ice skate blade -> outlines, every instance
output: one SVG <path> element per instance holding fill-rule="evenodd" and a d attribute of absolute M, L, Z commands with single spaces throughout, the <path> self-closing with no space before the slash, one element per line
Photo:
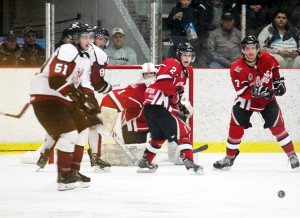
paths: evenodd
<path fill-rule="evenodd" d="M 200 175 L 198 176 L 203 175 L 205 174 L 205 173 L 203 169 L 199 170 L 195 172 L 193 168 L 192 168 L 188 170 L 189 174 L 192 175 Z"/>
<path fill-rule="evenodd" d="M 62 183 L 58 183 L 58 191 L 65 191 L 75 189 L 77 187 L 76 184 L 77 183 L 70 183 L 66 184 Z"/>
<path fill-rule="evenodd" d="M 231 169 L 231 167 L 229 167 L 217 168 L 213 167 L 213 170 L 220 171 L 230 171 Z"/>
<path fill-rule="evenodd" d="M 111 167 L 106 167 L 102 168 L 99 166 L 93 166 L 93 171 L 96 173 L 107 173 L 111 172 Z"/>
<path fill-rule="evenodd" d="M 88 188 L 90 186 L 90 182 L 85 182 L 77 181 L 76 186 L 76 188 Z"/>
<path fill-rule="evenodd" d="M 156 169 L 141 168 L 140 168 L 138 170 L 137 168 L 137 173 L 155 173 L 156 171 Z"/>

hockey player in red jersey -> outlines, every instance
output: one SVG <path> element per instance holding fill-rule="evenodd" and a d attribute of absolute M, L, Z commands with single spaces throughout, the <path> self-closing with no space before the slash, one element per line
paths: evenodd
<path fill-rule="evenodd" d="M 146 90 L 144 96 L 144 111 L 151 135 L 150 143 L 147 143 L 143 157 L 140 162 L 138 172 L 155 172 L 158 167 L 159 166 L 151 162 L 165 141 L 168 140 L 169 143 L 174 143 L 179 146 L 180 156 L 187 170 L 195 174 L 203 174 L 203 167 L 195 164 L 193 158 L 192 143 L 190 137 L 191 130 L 188 126 L 178 115 L 178 110 L 186 111 L 181 104 L 181 98 L 183 94 L 185 85 L 189 76 L 193 70 L 190 64 L 195 58 L 194 48 L 188 43 L 179 43 L 176 50 L 176 58 L 170 58 L 163 61 L 157 74 L 155 82 L 151 84 Z"/>
<path fill-rule="evenodd" d="M 142 103 L 144 93 L 148 85 L 155 79 L 155 75 L 157 70 L 153 63 L 144 63 L 141 70 L 142 78 L 136 81 L 132 82 L 132 84 L 123 89 L 119 89 L 113 90 L 103 97 L 100 107 L 101 112 L 100 115 L 103 125 L 100 131 L 102 135 L 105 134 L 110 137 L 115 126 L 117 118 L 119 112 L 122 112 L 121 117 L 122 134 L 125 144 L 131 144 L 142 143 L 146 142 L 147 137 L 147 133 L 149 132 L 147 124 L 144 116 Z M 101 141 L 98 142 L 98 147 L 94 147 L 89 150 L 89 154 L 93 156 L 96 160 L 100 159 L 101 153 Z M 100 140 L 101 138 L 101 134 L 99 134 Z"/>
<path fill-rule="evenodd" d="M 88 53 L 89 41 L 88 25 L 82 22 L 75 22 L 72 26 L 74 43 L 63 45 L 56 50 L 48 61 L 43 66 L 40 73 L 36 75 L 32 81 L 31 92 L 31 102 L 36 116 L 40 123 L 45 129 L 48 135 L 56 141 L 57 153 L 57 157 L 58 177 L 57 181 L 58 185 L 58 190 L 68 190 L 76 187 L 76 182 L 80 182 L 82 187 L 88 187 L 91 179 L 79 173 L 83 152 L 82 142 L 86 141 L 86 130 L 89 126 L 85 113 L 78 108 L 86 107 L 90 110 L 96 110 L 84 97 L 81 84 L 84 77 L 89 73 L 91 66 Z"/>
<path fill-rule="evenodd" d="M 282 148 L 287 155 L 292 169 L 299 168 L 299 161 L 294 149 L 294 146 L 291 138 L 285 128 L 285 126 L 281 111 L 276 99 L 276 96 L 281 96 L 285 93 L 286 89 L 283 77 L 280 76 L 279 68 L 279 64 L 273 56 L 264 51 L 260 51 L 259 43 L 255 36 L 247 36 L 242 41 L 242 53 L 243 57 L 232 64 L 230 71 L 231 80 L 237 95 L 234 105 L 232 109 L 230 125 L 226 148 L 226 154 L 225 158 L 215 162 L 213 166 L 218 169 L 221 169 L 225 167 L 231 167 L 234 163 L 235 159 L 239 153 L 239 147 L 244 134 L 244 130 L 251 127 L 250 118 L 254 112 L 260 113 L 265 122 L 264 128 L 268 128 L 275 137 Z"/>

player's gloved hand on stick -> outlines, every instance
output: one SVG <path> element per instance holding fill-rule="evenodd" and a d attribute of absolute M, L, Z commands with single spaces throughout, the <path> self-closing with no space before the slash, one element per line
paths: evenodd
<path fill-rule="evenodd" d="M 85 94 L 84 97 L 85 100 L 84 101 L 79 107 L 87 113 L 89 114 L 93 114 L 100 113 L 100 109 L 97 101 L 93 93 L 88 93 L 90 94 Z"/>
<path fill-rule="evenodd" d="M 282 96 L 286 91 L 286 89 L 284 81 L 285 80 L 284 77 L 279 77 L 281 78 L 275 78 L 273 84 L 275 90 L 276 96 Z"/>
<path fill-rule="evenodd" d="M 256 87 L 253 88 L 251 93 L 254 98 L 264 98 L 269 100 L 271 99 L 273 99 L 271 98 L 275 96 L 275 91 L 267 87 L 262 86 Z"/>
<path fill-rule="evenodd" d="M 169 100 L 170 104 L 175 105 L 179 103 L 180 101 L 180 97 L 177 91 L 174 95 L 170 96 L 169 95 Z"/>
<path fill-rule="evenodd" d="M 179 107 L 179 113 L 180 113 L 185 117 L 188 119 L 191 117 L 192 117 L 193 113 L 193 108 L 188 100 L 183 100 L 182 99 L 181 104 Z"/>
<path fill-rule="evenodd" d="M 67 95 L 73 100 L 71 101 L 74 101 L 78 106 L 83 104 L 85 100 L 84 98 L 85 98 L 83 91 L 79 89 L 74 87 L 74 85 L 71 85 L 70 90 Z"/>

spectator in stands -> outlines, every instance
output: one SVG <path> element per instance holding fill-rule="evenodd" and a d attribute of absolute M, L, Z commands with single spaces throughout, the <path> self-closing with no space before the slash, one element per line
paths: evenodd
<path fill-rule="evenodd" d="M 256 32 L 262 30 L 260 29 L 266 25 L 266 17 L 267 11 L 265 6 L 265 2 L 260 0 L 246 0 L 246 17 L 248 25 L 247 28 L 251 28 L 255 34 Z"/>
<path fill-rule="evenodd" d="M 63 30 L 61 38 L 59 42 L 55 44 L 55 49 L 56 49 L 62 45 L 65 44 L 72 43 L 73 39 L 72 41 L 72 32 L 71 34 L 72 29 L 71 28 L 67 28 Z"/>
<path fill-rule="evenodd" d="M 29 27 L 25 27 L 23 31 L 23 35 L 24 45 L 23 45 L 21 54 L 18 60 L 18 66 L 23 67 L 35 67 L 42 66 L 45 61 L 45 49 L 40 46 L 36 43 L 36 32 L 33 28 Z"/>
<path fill-rule="evenodd" d="M 236 2 L 236 0 L 205 0 L 207 1 L 202 1 L 196 8 L 198 11 L 199 16 L 198 17 L 198 21 L 199 29 L 198 33 L 200 45 L 200 49 L 201 53 L 199 54 L 199 58 L 205 62 L 208 62 L 204 59 L 206 58 L 207 46 L 207 42 L 209 34 L 209 32 L 214 30 L 215 29 L 220 26 L 222 13 L 225 11 L 230 11 L 232 12 L 234 16 L 235 24 L 238 25 L 239 21 L 238 10 Z"/>
<path fill-rule="evenodd" d="M 112 31 L 112 45 L 105 50 L 109 58 L 109 64 L 125 65 L 136 64 L 137 64 L 137 57 L 135 51 L 130 47 L 124 45 L 124 39 L 125 35 L 123 29 L 119 28 L 114 28 Z"/>
<path fill-rule="evenodd" d="M 15 67 L 17 64 L 17 58 L 20 56 L 21 52 L 21 48 L 18 44 L 17 41 L 17 37 L 13 30 L 7 31 L 9 32 L 4 33 L 3 43 L 0 46 L 0 65 L 1 67 L 5 66 L 10 67 Z"/>
<path fill-rule="evenodd" d="M 194 48 L 198 48 L 197 43 L 198 39 L 197 34 L 196 32 L 198 28 L 197 19 L 197 12 L 194 8 L 190 8 L 191 0 L 181 0 L 175 5 L 177 6 L 173 7 L 169 14 L 167 22 L 167 26 L 171 29 L 171 34 L 170 36 L 173 43 L 173 46 L 171 46 L 169 52 L 168 56 L 171 57 L 175 57 L 176 55 L 176 49 L 179 42 L 190 42 Z M 197 51 L 195 51 L 197 58 Z"/>
<path fill-rule="evenodd" d="M 229 11 L 223 13 L 220 27 L 219 27 L 211 32 L 210 33 L 208 40 L 207 54 L 209 67 L 214 68 L 229 68 L 233 62 L 240 58 L 240 53 L 241 47 L 240 43 L 241 39 L 241 31 L 234 27 L 234 15 Z"/>
<path fill-rule="evenodd" d="M 274 15 L 273 22 L 264 28 L 260 33 L 258 37 L 260 44 L 261 49 L 265 50 L 272 54 L 277 60 L 282 68 L 300 68 L 300 57 L 299 40 L 299 36 L 297 35 L 297 31 L 293 26 L 289 24 L 288 19 L 288 13 L 282 9 L 278 9 Z"/>

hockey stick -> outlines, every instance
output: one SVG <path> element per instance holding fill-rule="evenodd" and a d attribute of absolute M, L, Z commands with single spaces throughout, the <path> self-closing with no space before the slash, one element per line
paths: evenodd
<path fill-rule="evenodd" d="M 126 155 L 130 160 L 130 162 L 131 162 L 133 166 L 137 166 L 138 165 L 139 161 L 130 150 L 123 141 L 117 134 L 114 130 L 112 133 L 112 136 L 114 140 L 122 149 Z"/>
<path fill-rule="evenodd" d="M 17 114 L 13 114 L 5 113 L 0 112 L 0 114 L 6 116 L 14 118 L 21 118 L 28 108 L 29 108 L 30 104 L 31 103 L 26 103 L 23 107 L 21 111 Z"/>
<path fill-rule="evenodd" d="M 193 149 L 193 153 L 196 153 L 207 150 L 208 149 L 208 145 L 206 144 L 203 145 L 195 149 Z"/>

